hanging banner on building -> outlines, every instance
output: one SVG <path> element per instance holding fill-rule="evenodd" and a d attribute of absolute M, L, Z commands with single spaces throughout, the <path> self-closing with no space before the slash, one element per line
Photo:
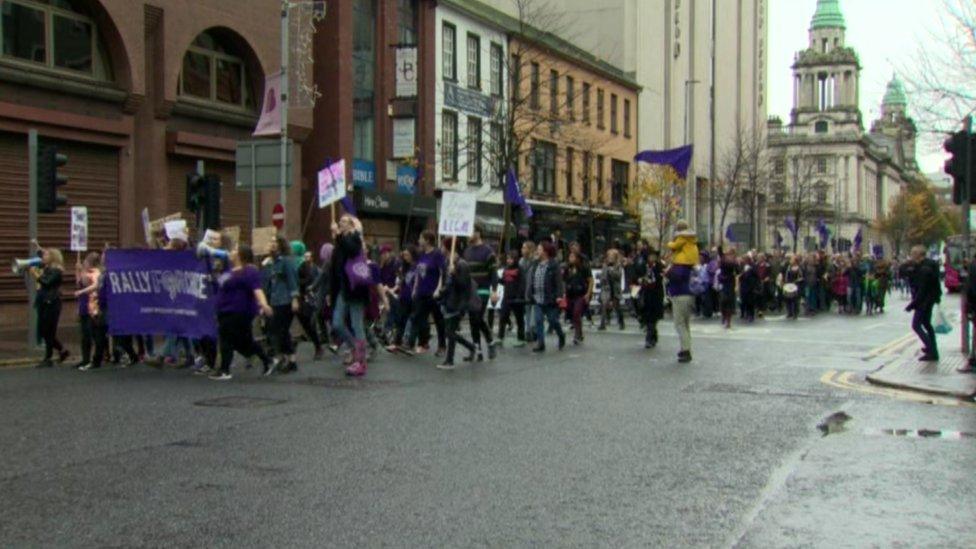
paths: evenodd
<path fill-rule="evenodd" d="M 193 251 L 113 249 L 106 252 L 106 279 L 101 291 L 107 292 L 109 331 L 110 335 L 126 335 L 147 334 L 199 338 L 216 336 L 215 310 L 215 292 L 207 261 L 197 258 Z"/>
<path fill-rule="evenodd" d="M 396 65 L 395 69 L 396 77 L 396 97 L 413 97 L 417 95 L 417 47 L 401 47 L 396 49 Z"/>
<path fill-rule="evenodd" d="M 495 102 L 491 97 L 478 91 L 469 89 L 450 82 L 444 82 L 444 104 L 449 107 L 486 118 L 490 117 L 494 114 Z"/>
<path fill-rule="evenodd" d="M 263 136 L 280 135 L 282 126 L 281 91 L 281 72 L 279 72 L 266 76 L 263 104 L 261 116 L 253 134 L 254 137 Z"/>
<path fill-rule="evenodd" d="M 412 195 L 416 193 L 417 169 L 410 166 L 402 165 L 397 167 L 396 173 L 397 193 L 400 194 Z"/>
<path fill-rule="evenodd" d="M 88 214 L 87 207 L 83 206 L 73 206 L 71 210 L 70 243 L 70 250 L 76 252 L 87 251 L 88 233 Z"/>
<path fill-rule="evenodd" d="M 405 158 L 413 156 L 415 149 L 415 118 L 398 118 L 393 120 L 393 158 Z"/>
<path fill-rule="evenodd" d="M 345 161 L 339 160 L 322 169 L 318 174 L 318 200 L 319 208 L 324 208 L 340 200 L 346 196 Z"/>
<path fill-rule="evenodd" d="M 360 159 L 354 159 L 352 169 L 353 186 L 359 188 L 369 190 L 375 190 L 376 186 L 375 173 L 375 164 L 371 161 Z"/>
<path fill-rule="evenodd" d="M 455 236 L 470 237 L 473 233 L 476 213 L 477 197 L 476 193 L 456 192 L 444 192 L 442 196 L 439 214 L 439 235 L 444 236 Z"/>

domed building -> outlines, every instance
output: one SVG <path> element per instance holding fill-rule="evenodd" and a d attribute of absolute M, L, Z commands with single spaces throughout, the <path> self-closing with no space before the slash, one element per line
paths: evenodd
<path fill-rule="evenodd" d="M 908 183 L 922 179 L 915 157 L 917 129 L 907 112 L 908 101 L 903 86 L 896 76 L 892 78 L 882 101 L 880 118 L 872 123 L 870 131 L 865 131 L 859 104 L 860 96 L 859 84 L 861 65 L 856 51 L 845 44 L 846 24 L 838 0 L 819 0 L 810 25 L 808 48 L 797 53 L 793 64 L 794 84 L 793 106 L 788 126 L 775 117 L 768 122 L 768 142 L 773 168 L 768 215 L 769 242 L 781 242 L 784 248 L 793 249 L 793 239 L 788 226 L 797 230 L 797 251 L 817 250 L 824 242 L 819 227 L 826 226 L 829 233 L 827 249 L 846 252 L 852 248 L 857 234 L 861 233 L 861 252 L 870 253 L 878 246 L 886 248 L 884 238 L 873 229 L 874 222 L 883 217 L 892 201 Z"/>

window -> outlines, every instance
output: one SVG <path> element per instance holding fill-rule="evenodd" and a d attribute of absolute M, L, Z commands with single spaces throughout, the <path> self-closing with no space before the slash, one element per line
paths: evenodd
<path fill-rule="evenodd" d="M 784 183 L 780 182 L 775 185 L 774 190 L 774 202 L 781 204 L 786 201 L 786 188 Z"/>
<path fill-rule="evenodd" d="M 777 158 L 774 163 L 774 173 L 777 175 L 781 175 L 785 173 L 785 160 L 782 158 Z"/>
<path fill-rule="evenodd" d="M 618 133 L 618 98 L 616 94 L 611 94 L 610 103 L 610 127 L 611 133 L 616 134 Z"/>
<path fill-rule="evenodd" d="M 468 117 L 467 128 L 467 182 L 471 185 L 481 185 L 482 181 L 482 120 L 478 117 Z"/>
<path fill-rule="evenodd" d="M 448 111 L 444 111 L 442 115 L 442 125 L 441 148 L 442 157 L 443 177 L 444 181 L 457 181 L 458 172 L 457 165 L 458 152 L 457 139 L 458 122 L 456 113 Z"/>
<path fill-rule="evenodd" d="M 583 83 L 582 88 L 582 121 L 586 124 L 590 124 L 590 89 L 591 87 L 589 83 Z"/>
<path fill-rule="evenodd" d="M 371 161 L 375 160 L 375 82 L 374 75 L 376 71 L 376 24 L 377 20 L 374 2 L 368 0 L 356 0 L 352 3 L 353 19 L 352 39 L 353 87 L 353 158 Z"/>
<path fill-rule="evenodd" d="M 573 175 L 574 165 L 574 149 L 570 147 L 567 147 L 566 152 L 566 166 L 565 170 L 566 176 L 566 197 L 572 199 L 574 196 L 574 179 Z"/>
<path fill-rule="evenodd" d="M 598 129 L 605 129 L 604 120 L 604 91 L 601 89 L 597 89 L 597 125 Z"/>
<path fill-rule="evenodd" d="M 493 171 L 496 176 L 495 183 L 498 187 L 503 184 L 505 169 L 504 163 L 505 159 L 504 144 L 503 140 L 502 127 L 501 123 L 492 122 L 490 125 L 490 136 L 492 149 Z"/>
<path fill-rule="evenodd" d="M 591 155 L 589 151 L 583 151 L 582 168 L 582 172 L 581 176 L 582 182 L 582 198 L 584 203 L 588 203 L 590 199 L 591 167 Z"/>
<path fill-rule="evenodd" d="M 217 32 L 208 31 L 200 34 L 193 42 L 184 55 L 179 87 L 180 94 L 184 97 L 230 105 L 248 109 L 254 109 L 254 97 L 250 90 L 250 85 L 243 60 L 234 54 L 233 50 L 226 45 Z"/>
<path fill-rule="evenodd" d="M 52 69 L 64 70 L 77 75 L 82 75 L 101 80 L 112 80 L 111 66 L 107 52 L 91 14 L 74 8 L 71 3 L 63 1 L 53 2 L 23 2 L 5 0 L 0 2 L 0 40 L 2 44 L 1 57 L 40 64 Z"/>
<path fill-rule="evenodd" d="M 598 155 L 597 158 L 596 171 L 597 169 L 596 178 L 596 182 L 597 184 L 595 202 L 600 205 L 603 201 L 604 165 L 604 155 Z"/>
<path fill-rule="evenodd" d="M 442 66 L 443 78 L 446 80 L 457 81 L 456 64 L 456 30 L 454 26 L 448 23 L 444 23 L 442 33 Z"/>
<path fill-rule="evenodd" d="M 397 30 L 398 41 L 400 45 L 413 45 L 417 44 L 416 0 L 397 0 Z"/>
<path fill-rule="evenodd" d="M 621 206 L 626 198 L 627 190 L 629 183 L 629 163 L 617 160 L 611 160 L 612 180 L 612 194 L 611 198 L 613 206 Z"/>
<path fill-rule="evenodd" d="M 827 171 L 827 158 L 822 157 L 817 159 L 817 174 L 825 174 Z"/>
<path fill-rule="evenodd" d="M 575 83 L 573 77 L 567 75 L 566 80 L 566 104 L 568 119 L 571 120 L 575 120 Z"/>
<path fill-rule="evenodd" d="M 558 114 L 558 104 L 559 76 L 557 71 L 551 69 L 550 73 L 549 86 L 550 87 L 549 92 L 550 112 L 553 114 Z"/>
<path fill-rule="evenodd" d="M 629 99 L 625 99 L 623 103 L 624 107 L 624 113 L 623 111 L 624 121 L 624 136 L 630 139 L 631 135 L 631 103 Z"/>
<path fill-rule="evenodd" d="M 469 33 L 467 39 L 467 84 L 469 88 L 481 90 L 481 79 L 480 72 L 481 68 L 480 43 L 480 37 Z"/>
<path fill-rule="evenodd" d="M 532 169 L 533 175 L 533 193 L 540 195 L 555 195 L 556 149 L 556 144 L 544 141 L 536 140 L 533 145 L 534 156 Z"/>
<path fill-rule="evenodd" d="M 531 65 L 530 84 L 530 105 L 532 109 L 540 109 L 540 67 L 538 63 L 533 62 Z"/>
<path fill-rule="evenodd" d="M 512 89 L 510 94 L 513 102 L 517 102 L 521 100 L 522 96 L 521 93 L 522 73 L 520 56 L 514 54 L 511 61 L 512 65 L 512 76 L 510 84 Z"/>
<path fill-rule="evenodd" d="M 490 93 L 494 96 L 500 96 L 502 93 L 503 80 L 502 65 L 503 53 L 502 48 L 499 44 L 492 43 L 490 47 Z"/>
<path fill-rule="evenodd" d="M 827 203 L 828 199 L 828 187 L 826 183 L 820 182 L 816 188 L 816 199 L 817 203 L 822 205 Z"/>
<path fill-rule="evenodd" d="M 815 121 L 815 133 L 820 134 L 824 134 L 828 132 L 828 121 Z"/>

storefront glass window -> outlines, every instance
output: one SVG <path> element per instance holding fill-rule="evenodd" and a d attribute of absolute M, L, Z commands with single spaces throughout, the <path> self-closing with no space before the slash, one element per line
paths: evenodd
<path fill-rule="evenodd" d="M 416 9 L 415 0 L 398 0 L 397 9 L 398 41 L 400 45 L 413 45 L 417 43 Z"/>

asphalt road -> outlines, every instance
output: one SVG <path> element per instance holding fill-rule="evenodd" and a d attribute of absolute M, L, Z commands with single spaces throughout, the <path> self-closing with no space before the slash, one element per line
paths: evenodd
<path fill-rule="evenodd" d="M 84 373 L 67 370 L 0 370 L 0 510 L 0 546 L 451 547 L 484 546 L 767 547 L 975 547 L 976 440 L 885 435 L 885 429 L 932 429 L 976 433 L 976 408 L 925 404 L 827 386 L 820 379 L 829 369 L 862 372 L 875 368 L 886 345 L 907 333 L 907 318 L 894 303 L 887 316 L 868 318 L 821 317 L 790 322 L 774 318 L 725 332 L 716 322 L 695 324 L 694 363 L 676 364 L 677 338 L 665 321 L 661 347 L 647 352 L 637 331 L 590 333 L 584 346 L 536 356 L 523 349 L 504 349 L 497 361 L 446 372 L 434 369 L 434 358 L 379 358 L 361 383 L 344 380 L 337 362 L 306 363 L 297 374 L 262 380 L 255 370 L 236 370 L 233 382 L 218 383 L 177 371 L 136 367 Z M 852 417 L 841 431 L 823 437 L 816 424 L 838 410 Z"/>

